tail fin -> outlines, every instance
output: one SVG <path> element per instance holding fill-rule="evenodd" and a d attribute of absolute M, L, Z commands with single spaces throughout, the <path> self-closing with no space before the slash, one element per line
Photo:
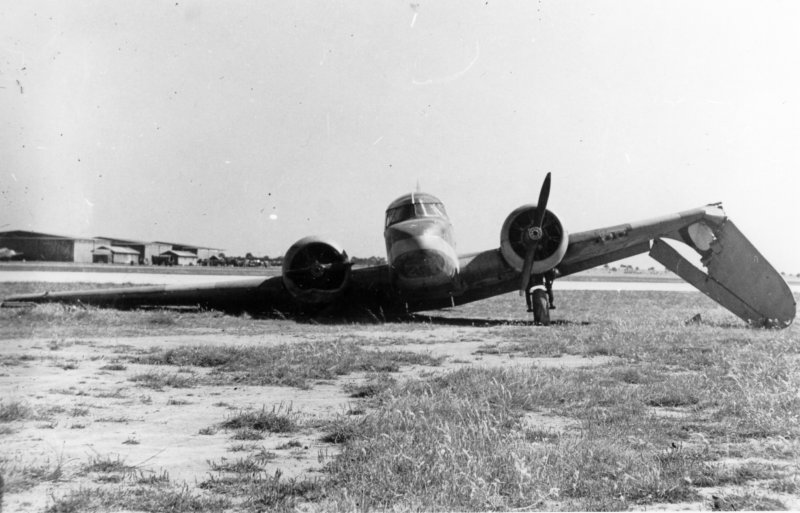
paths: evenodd
<path fill-rule="evenodd" d="M 753 326 L 783 328 L 793 323 L 796 313 L 796 304 L 791 290 L 779 274 L 730 220 L 726 219 L 720 226 L 714 228 L 714 239 L 703 253 L 702 263 L 708 268 L 707 274 L 696 267 L 661 239 L 654 240 L 650 256 L 718 303 Z"/>

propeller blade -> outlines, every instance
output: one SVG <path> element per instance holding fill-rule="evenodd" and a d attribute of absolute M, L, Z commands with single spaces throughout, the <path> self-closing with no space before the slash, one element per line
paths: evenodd
<path fill-rule="evenodd" d="M 551 185 L 551 173 L 548 172 L 542 185 L 539 196 L 534 224 L 537 227 L 541 228 L 543 221 L 549 197 Z"/>
<path fill-rule="evenodd" d="M 548 172 L 541 187 L 535 215 L 533 222 L 529 228 L 536 228 L 541 234 L 541 230 L 545 215 L 551 187 L 551 173 Z M 533 239 L 530 246 L 526 252 L 522 273 L 520 285 L 520 297 L 525 293 L 534 261 L 534 256 L 535 252 L 538 247 L 540 239 Z"/>

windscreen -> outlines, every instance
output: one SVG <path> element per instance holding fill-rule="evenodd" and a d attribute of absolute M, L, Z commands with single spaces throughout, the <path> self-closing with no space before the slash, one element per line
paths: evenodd
<path fill-rule="evenodd" d="M 440 203 L 417 203 L 415 204 L 407 204 L 387 211 L 386 222 L 387 227 L 392 225 L 412 218 L 425 217 L 437 217 L 448 218 L 444 206 Z"/>

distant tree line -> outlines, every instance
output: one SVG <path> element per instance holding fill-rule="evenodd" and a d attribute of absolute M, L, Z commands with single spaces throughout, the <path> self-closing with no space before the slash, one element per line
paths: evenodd
<path fill-rule="evenodd" d="M 261 257 L 255 256 L 249 252 L 242 256 L 229 256 L 222 253 L 214 255 L 207 259 L 198 260 L 197 265 L 204 266 L 243 267 L 279 267 L 283 265 L 283 255 L 273 258 L 267 255 Z M 350 257 L 350 261 L 357 267 L 362 267 L 381 265 L 386 263 L 385 257 L 372 256 L 370 257 Z"/>
<path fill-rule="evenodd" d="M 636 266 L 624 264 L 620 264 L 620 269 L 625 273 L 637 273 L 641 272 L 640 267 Z M 609 264 L 604 264 L 603 268 L 612 272 L 616 272 L 618 270 L 617 267 L 610 267 Z M 655 267 L 650 267 L 646 270 L 649 272 L 656 272 Z"/>

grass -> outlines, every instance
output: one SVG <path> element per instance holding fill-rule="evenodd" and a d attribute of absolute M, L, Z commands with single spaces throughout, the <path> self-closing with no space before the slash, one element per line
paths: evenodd
<path fill-rule="evenodd" d="M 116 457 L 95 455 L 90 458 L 89 462 L 82 467 L 83 472 L 89 473 L 90 472 L 101 474 L 114 473 L 130 473 L 136 471 L 135 467 L 127 465 L 118 455 Z"/>
<path fill-rule="evenodd" d="M 130 377 L 129 380 L 139 384 L 141 386 L 157 390 L 161 390 L 165 387 L 182 388 L 190 388 L 199 384 L 199 380 L 192 376 L 187 376 L 177 373 L 151 371 L 137 374 Z"/>
<path fill-rule="evenodd" d="M 296 440 L 292 440 L 291 441 L 284 443 L 279 446 L 275 448 L 278 450 L 295 449 L 299 449 L 303 447 L 302 443 Z"/>
<path fill-rule="evenodd" d="M 133 363 L 158 365 L 207 367 L 212 369 L 210 374 L 195 379 L 207 384 L 222 385 L 232 384 L 293 386 L 307 389 L 312 381 L 328 380 L 355 372 L 398 372 L 401 365 L 440 365 L 442 358 L 406 351 L 376 351 L 363 349 L 355 343 L 342 340 L 310 343 L 306 342 L 279 345 L 271 347 L 261 346 L 234 347 L 230 346 L 184 346 L 130 358 Z M 163 378 L 163 374 L 155 373 L 159 378 L 150 380 L 157 382 Z M 144 377 L 138 379 L 147 382 L 149 378 Z"/>
<path fill-rule="evenodd" d="M 0 455 L 0 473 L 4 478 L 5 493 L 18 493 L 34 487 L 42 483 L 50 482 L 51 483 L 61 480 L 64 476 L 64 469 L 65 463 L 63 454 L 58 454 L 54 461 L 46 460 L 44 464 L 34 463 L 24 465 L 13 461 L 8 457 Z"/>
<path fill-rule="evenodd" d="M 164 488 L 149 486 L 137 486 L 133 487 L 119 486 L 112 488 L 101 487 L 91 488 L 81 488 L 54 499 L 52 504 L 44 511 L 48 513 L 66 513 L 97 512 L 122 509 L 155 513 L 222 512 L 231 507 L 230 498 L 215 496 L 211 497 L 194 492 L 187 484 L 179 488 Z"/>
<path fill-rule="evenodd" d="M 234 431 L 230 438 L 233 440 L 246 440 L 244 441 L 260 440 L 264 439 L 264 435 L 262 431 L 246 428 L 238 429 Z"/>
<path fill-rule="evenodd" d="M 197 486 L 202 489 L 224 497 L 244 497 L 240 507 L 246 511 L 294 511 L 299 501 L 318 501 L 325 495 L 324 486 L 321 480 L 307 479 L 282 479 L 280 471 L 271 476 L 264 472 L 259 473 L 239 474 L 232 476 L 211 476 Z"/>
<path fill-rule="evenodd" d="M 783 475 L 785 471 L 784 467 L 760 462 L 748 461 L 743 464 L 734 466 L 728 465 L 717 465 L 708 467 L 708 475 L 702 476 L 694 481 L 695 485 L 703 487 L 714 487 L 728 485 L 735 485 L 740 486 L 753 481 L 774 479 Z"/>
<path fill-rule="evenodd" d="M 259 472 L 263 470 L 262 466 L 252 457 L 230 460 L 226 458 L 222 458 L 218 461 L 210 461 L 208 462 L 210 470 L 217 472 L 226 472 L 240 474 L 246 474 Z"/>
<path fill-rule="evenodd" d="M 703 471 L 703 455 L 699 451 L 674 449 L 670 446 L 632 448 L 625 442 L 642 409 L 625 409 L 612 415 L 599 415 L 591 404 L 603 400 L 600 388 L 587 398 L 565 383 L 565 373 L 554 372 L 543 378 L 541 370 L 495 369 L 456 371 L 443 377 L 397 385 L 387 394 L 393 399 L 363 419 L 342 418 L 331 439 L 344 443 L 342 455 L 330 464 L 331 481 L 352 496 L 362 497 L 369 508 L 401 507 L 414 509 L 422 504 L 433 509 L 456 510 L 514 509 L 532 506 L 545 508 L 548 500 L 564 500 L 571 509 L 625 509 L 628 504 L 693 500 L 698 496 L 686 479 Z M 582 405 L 586 420 L 579 437 L 549 437 L 531 442 L 520 425 L 520 412 L 567 402 Z M 638 421 L 640 430 L 654 420 Z M 385 500 L 400 497 L 399 502 Z"/>
<path fill-rule="evenodd" d="M 240 443 L 238 444 L 234 444 L 228 447 L 228 452 L 243 452 L 256 450 L 263 446 L 256 444 L 252 443 L 248 444 Z"/>
<path fill-rule="evenodd" d="M 70 334 L 85 329 L 69 316 L 87 316 L 103 334 L 188 333 L 193 322 L 201 330 L 304 336 L 311 333 L 315 341 L 268 347 L 190 346 L 139 354 L 137 363 L 159 365 L 138 382 L 164 387 L 181 378 L 190 384 L 258 385 L 277 384 L 303 387 L 356 372 L 369 373 L 366 379 L 343 385 L 359 415 L 342 414 L 308 426 L 286 407 L 239 411 L 207 430 L 227 429 L 232 439 L 259 440 L 294 424 L 292 433 L 322 426 L 321 441 L 337 444 L 318 480 L 293 480 L 259 470 L 281 462 L 272 452 L 246 441 L 230 447 L 244 453 L 240 459 L 213 460 L 212 474 L 195 489 L 135 482 L 123 471 L 109 471 L 104 487 L 81 490 L 54 499 L 53 511 L 103 511 L 118 508 L 162 512 L 171 503 L 176 511 L 289 510 L 307 502 L 323 510 L 595 510 L 658 509 L 669 503 L 692 503 L 696 509 L 783 509 L 779 494 L 798 494 L 797 465 L 800 455 L 800 327 L 779 331 L 751 330 L 699 294 L 668 293 L 560 292 L 554 326 L 547 329 L 480 321 L 506 318 L 521 307 L 515 294 L 437 314 L 447 323 L 447 316 L 460 319 L 453 327 L 422 323 L 389 324 L 351 327 L 307 325 L 195 313 L 157 312 L 173 321 L 150 321 L 153 312 L 32 312 L 30 327 L 15 319 L 0 336 L 23 329 L 62 341 L 59 328 Z M 485 340 L 484 352 L 514 356 L 513 366 L 437 371 L 419 379 L 390 373 L 405 365 L 438 363 L 399 351 L 372 352 L 363 346 L 377 339 L 384 350 L 409 341 L 409 331 L 436 334 L 439 343 Z M 533 366 L 524 358 L 571 356 L 587 358 L 603 356 L 603 365 L 582 368 Z M 17 420 L 36 418 L 36 414 L 0 401 L 0 411 Z M 682 321 L 701 311 L 703 322 L 685 326 Z M 210 369 L 196 374 L 177 373 L 177 367 Z M 716 500 L 704 499 L 711 487 L 718 488 Z M 126 482 L 112 482 L 121 474 Z"/>
<path fill-rule="evenodd" d="M 0 356 L 0 365 L 9 367 L 14 366 L 27 366 L 27 362 L 35 361 L 37 358 L 31 355 L 24 355 L 4 355 Z"/>
<path fill-rule="evenodd" d="M 334 503 L 356 507 L 352 497 L 359 496 L 366 508 L 493 509 L 537 508 L 542 509 L 625 509 L 636 504 L 698 501 L 697 487 L 772 482 L 777 489 L 794 489 L 787 468 L 749 463 L 732 467 L 713 463 L 723 448 L 736 447 L 741 458 L 758 457 L 767 453 L 791 463 L 800 457 L 800 404 L 799 339 L 796 328 L 777 332 L 722 325 L 684 326 L 662 318 L 663 309 L 654 306 L 645 319 L 634 325 L 620 315 L 592 326 L 574 325 L 536 331 L 532 340 L 530 328 L 512 326 L 486 328 L 504 341 L 490 350 L 527 356 L 557 356 L 561 354 L 612 356 L 611 362 L 598 368 L 554 369 L 532 367 L 458 370 L 440 377 L 391 385 L 383 391 L 383 401 L 363 419 L 341 418 L 330 424 L 323 440 L 343 444 L 343 453 L 330 464 L 331 482 L 348 493 L 335 495 Z M 522 430 L 518 420 L 525 411 L 545 411 L 578 421 L 579 430 L 555 436 L 544 429 Z M 728 496 L 725 503 L 748 509 L 782 508 L 780 501 L 760 496 Z"/>
<path fill-rule="evenodd" d="M 395 379 L 384 374 L 370 375 L 363 383 L 348 383 L 343 386 L 344 391 L 349 394 L 351 398 L 366 398 L 376 396 L 390 388 L 390 386 L 396 383 Z"/>
<path fill-rule="evenodd" d="M 754 493 L 749 492 L 741 494 L 727 494 L 717 497 L 712 498 L 711 507 L 712 511 L 774 511 L 785 510 L 786 506 L 779 500 Z"/>
<path fill-rule="evenodd" d="M 127 369 L 125 365 L 117 363 L 111 363 L 100 367 L 100 370 L 111 371 L 123 371 Z"/>
<path fill-rule="evenodd" d="M 297 431 L 299 427 L 296 420 L 296 416 L 292 411 L 291 406 L 278 405 L 269 410 L 264 407 L 258 411 L 243 411 L 229 417 L 224 422 L 220 423 L 220 427 L 227 430 L 247 430 L 260 432 L 281 433 L 288 433 Z"/>
<path fill-rule="evenodd" d="M 96 419 L 95 422 L 100 423 L 126 423 L 130 421 L 128 417 L 120 416 L 118 417 L 101 417 Z"/>
<path fill-rule="evenodd" d="M 796 495 L 800 492 L 800 480 L 797 474 L 792 475 L 794 476 L 780 478 L 770 483 L 769 489 L 775 492 Z"/>
<path fill-rule="evenodd" d="M 32 418 L 34 414 L 32 409 L 24 403 L 19 401 L 11 401 L 7 403 L 3 400 L 0 404 L 0 422 L 10 422 L 24 420 Z"/>
<path fill-rule="evenodd" d="M 149 472 L 140 471 L 139 476 L 136 480 L 136 483 L 142 485 L 153 485 L 157 486 L 166 485 L 170 483 L 170 478 L 168 472 L 162 470 L 161 472 L 147 471 Z"/>

